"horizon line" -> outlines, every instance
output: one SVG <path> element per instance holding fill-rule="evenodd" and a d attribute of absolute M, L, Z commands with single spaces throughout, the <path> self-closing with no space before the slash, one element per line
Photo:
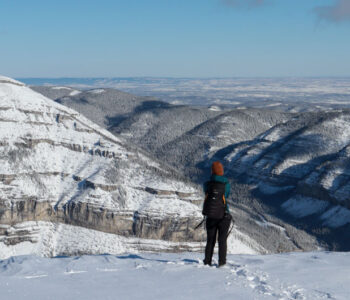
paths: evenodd
<path fill-rule="evenodd" d="M 16 80 L 25 79 L 136 79 L 134 78 L 145 79 L 149 78 L 152 79 L 268 79 L 291 78 L 346 78 L 350 78 L 350 75 L 321 75 L 315 76 L 317 75 L 307 76 L 284 76 L 207 76 L 203 77 L 195 76 L 140 76 L 83 76 L 69 76 L 47 77 L 43 76 L 33 77 L 16 77 L 11 77 Z"/>

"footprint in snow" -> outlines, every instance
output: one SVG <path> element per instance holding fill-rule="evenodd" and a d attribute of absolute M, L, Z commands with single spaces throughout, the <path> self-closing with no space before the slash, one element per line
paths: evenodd
<path fill-rule="evenodd" d="M 281 295 L 282 297 L 285 296 L 286 296 L 288 300 L 291 299 L 302 300 L 306 299 L 304 295 L 303 294 L 304 290 L 300 288 L 297 288 L 294 286 L 290 287 L 287 287 L 287 290 L 283 291 Z"/>
<path fill-rule="evenodd" d="M 314 290 L 318 296 L 319 299 L 329 299 L 334 300 L 337 299 L 333 297 L 330 293 L 317 290 Z"/>
<path fill-rule="evenodd" d="M 234 273 L 239 276 L 243 277 L 247 277 L 247 271 L 243 269 L 239 269 L 237 270 L 231 270 L 232 273 Z"/>
<path fill-rule="evenodd" d="M 260 294 L 272 296 L 279 300 L 295 300 L 318 299 L 327 299 L 336 300 L 330 293 L 316 290 L 308 291 L 295 285 L 291 285 L 281 284 L 274 286 L 272 281 L 270 285 L 268 278 L 269 278 L 267 273 L 261 271 L 257 271 L 253 272 L 248 270 L 246 265 L 240 265 L 233 262 L 227 262 L 231 272 L 231 279 L 233 275 L 233 280 L 239 279 L 243 280 L 243 285 L 248 286 Z M 261 264 L 261 260 L 254 260 L 254 264 Z M 230 285 L 229 280 L 225 285 Z"/>
<path fill-rule="evenodd" d="M 267 283 L 268 275 L 263 272 L 251 272 L 246 269 L 245 266 L 230 263 L 231 271 L 232 275 L 242 279 L 245 281 L 244 285 L 248 286 L 260 294 L 268 295 L 273 296 L 280 300 L 301 299 L 305 299 L 302 298 L 299 290 L 292 290 L 283 292 L 282 294 L 274 290 L 272 286 Z M 256 261 L 256 263 L 260 263 L 260 261 Z"/>

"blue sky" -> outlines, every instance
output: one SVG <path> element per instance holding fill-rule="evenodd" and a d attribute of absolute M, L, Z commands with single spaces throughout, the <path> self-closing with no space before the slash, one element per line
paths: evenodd
<path fill-rule="evenodd" d="M 165 0 L 130 0 L 126 1 L 110 0 L 89 1 L 73 0 L 50 1 L 46 0 L 1 0 L 0 5 L 0 74 L 13 77 L 116 77 L 121 76 L 216 77 L 327 76 L 350 76 L 350 0 Z"/>

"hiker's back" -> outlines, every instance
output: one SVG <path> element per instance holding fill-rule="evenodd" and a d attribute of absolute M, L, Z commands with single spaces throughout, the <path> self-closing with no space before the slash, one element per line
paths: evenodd
<path fill-rule="evenodd" d="M 203 210 L 203 215 L 207 216 L 208 218 L 217 219 L 221 219 L 224 217 L 225 211 L 225 200 L 226 202 L 225 195 L 225 183 L 216 181 L 210 181 L 206 183 L 207 187 L 206 196 L 204 203 Z"/>

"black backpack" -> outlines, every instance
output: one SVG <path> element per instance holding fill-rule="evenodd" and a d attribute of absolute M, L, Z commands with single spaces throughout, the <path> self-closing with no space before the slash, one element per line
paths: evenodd
<path fill-rule="evenodd" d="M 209 218 L 216 219 L 221 219 L 224 217 L 225 211 L 226 202 L 225 195 L 225 183 L 213 181 L 209 181 L 207 184 L 207 190 L 206 197 L 204 202 L 203 209 L 202 213 Z"/>

